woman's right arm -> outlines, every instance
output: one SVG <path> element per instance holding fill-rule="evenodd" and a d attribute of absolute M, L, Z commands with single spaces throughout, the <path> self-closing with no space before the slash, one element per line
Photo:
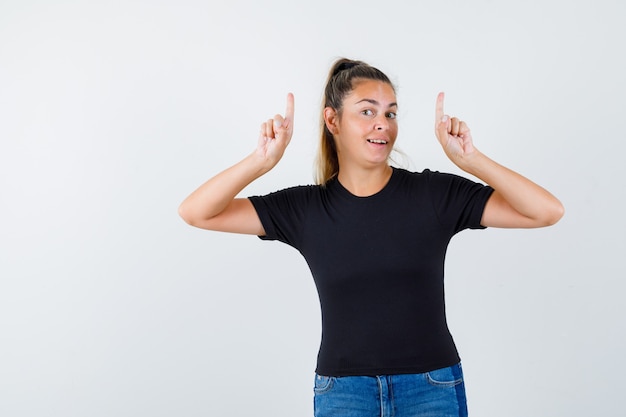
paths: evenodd
<path fill-rule="evenodd" d="M 278 115 L 262 124 L 257 149 L 243 160 L 218 174 L 203 184 L 186 198 L 179 207 L 179 214 L 189 225 L 209 230 L 258 235 L 265 235 L 264 230 L 256 211 L 250 201 L 246 198 L 235 198 L 249 184 L 273 168 L 283 156 L 285 150 L 291 139 L 293 132 L 294 104 L 294 96 L 290 93 L 287 97 L 287 105 L 284 118 Z"/>

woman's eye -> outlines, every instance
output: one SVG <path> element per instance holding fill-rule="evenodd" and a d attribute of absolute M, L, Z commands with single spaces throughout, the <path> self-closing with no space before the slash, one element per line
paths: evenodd
<path fill-rule="evenodd" d="M 364 115 L 369 116 L 373 115 L 373 111 L 369 109 L 367 109 L 360 112 Z"/>
<path fill-rule="evenodd" d="M 389 112 L 388 114 L 387 112 L 387 117 L 391 119 L 396 119 L 397 117 L 397 113 L 393 112 Z"/>

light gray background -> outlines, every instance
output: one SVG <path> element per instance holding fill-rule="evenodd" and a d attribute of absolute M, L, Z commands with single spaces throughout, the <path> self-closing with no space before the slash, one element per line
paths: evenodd
<path fill-rule="evenodd" d="M 0 1 L 0 416 L 311 416 L 313 374 L 320 333 L 318 300 L 305 263 L 293 248 L 251 237 L 204 232 L 187 226 L 177 216 L 177 206 L 199 183 L 253 151 L 260 122 L 283 110 L 287 91 L 296 96 L 295 135 L 280 166 L 244 191 L 246 196 L 311 182 L 321 91 L 329 65 L 339 56 L 362 59 L 387 72 L 397 85 L 400 108 L 399 146 L 406 154 L 405 167 L 458 172 L 443 154 L 432 132 L 436 92 L 447 92 L 446 111 L 467 120 L 481 151 L 546 186 L 564 202 L 567 212 L 561 223 L 549 229 L 466 231 L 452 241 L 447 262 L 448 320 L 464 361 L 470 410 L 474 416 L 623 416 L 625 331 L 624 318 L 624 126 L 626 7 L 619 0 L 502 2 L 492 1 L 239 1 L 159 0 L 58 1 L 6 0 Z"/>

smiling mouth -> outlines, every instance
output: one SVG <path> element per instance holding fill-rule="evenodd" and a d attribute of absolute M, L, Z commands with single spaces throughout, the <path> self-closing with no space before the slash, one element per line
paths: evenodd
<path fill-rule="evenodd" d="M 387 140 L 377 139 L 368 139 L 366 140 L 370 143 L 377 144 L 387 144 L 388 142 Z"/>

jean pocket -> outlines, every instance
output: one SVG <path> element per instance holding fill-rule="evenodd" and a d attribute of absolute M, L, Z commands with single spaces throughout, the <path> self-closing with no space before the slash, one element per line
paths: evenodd
<path fill-rule="evenodd" d="M 334 377 L 320 375 L 316 374 L 315 379 L 314 392 L 317 394 L 321 394 L 330 390 L 333 386 L 335 379 Z"/>
<path fill-rule="evenodd" d="M 454 387 L 458 385 L 463 383 L 463 377 L 461 368 L 460 364 L 449 367 L 440 369 L 429 372 L 426 373 L 426 378 L 429 384 L 438 387 L 446 388 L 447 387 Z"/>

